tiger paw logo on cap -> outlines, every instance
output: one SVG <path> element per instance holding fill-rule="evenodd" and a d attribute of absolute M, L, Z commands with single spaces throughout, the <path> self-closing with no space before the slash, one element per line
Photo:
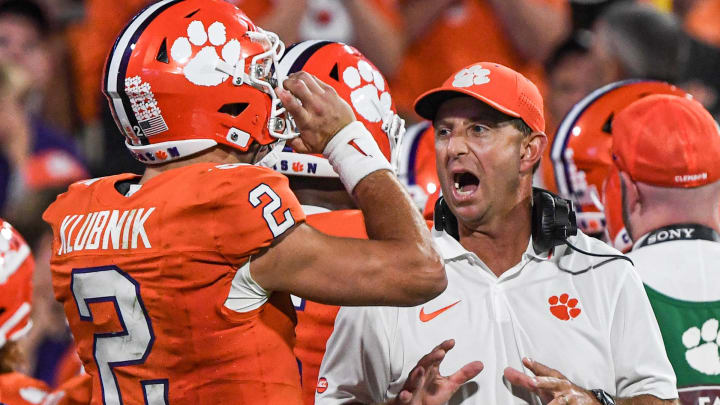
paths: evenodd
<path fill-rule="evenodd" d="M 326 378 L 322 377 L 320 378 L 319 379 L 316 388 L 317 393 L 324 393 L 327 389 L 328 387 L 328 383 Z"/>
<path fill-rule="evenodd" d="M 490 70 L 486 69 L 479 65 L 476 65 L 462 70 L 455 75 L 454 80 L 452 84 L 454 87 L 463 88 L 472 86 L 485 84 L 490 82 L 489 74 L 491 73 Z"/>

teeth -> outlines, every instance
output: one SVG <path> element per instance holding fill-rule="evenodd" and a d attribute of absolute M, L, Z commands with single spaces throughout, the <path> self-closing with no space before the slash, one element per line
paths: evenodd
<path fill-rule="evenodd" d="M 457 190 L 460 190 L 460 187 L 459 182 L 455 182 L 454 185 Z"/>

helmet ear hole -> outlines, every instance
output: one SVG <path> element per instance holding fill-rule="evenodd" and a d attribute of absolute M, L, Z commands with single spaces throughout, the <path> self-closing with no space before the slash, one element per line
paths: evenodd
<path fill-rule="evenodd" d="M 158 51 L 156 58 L 157 61 L 167 64 L 169 64 L 169 61 L 167 49 L 167 38 L 164 38 L 162 43 Z"/>
<path fill-rule="evenodd" d="M 335 63 L 329 74 L 330 77 L 339 82 L 339 68 L 338 63 Z"/>
<path fill-rule="evenodd" d="M 612 112 L 607 119 L 603 125 L 603 126 L 601 130 L 607 134 L 611 134 L 612 132 L 612 124 L 614 117 L 614 112 Z"/>
<path fill-rule="evenodd" d="M 248 103 L 233 103 L 229 104 L 226 104 L 221 107 L 218 112 L 230 115 L 233 117 L 236 117 L 243 113 L 249 105 Z"/>

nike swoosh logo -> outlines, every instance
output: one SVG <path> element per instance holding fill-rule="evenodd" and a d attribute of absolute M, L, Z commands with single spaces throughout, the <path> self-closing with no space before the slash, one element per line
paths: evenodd
<path fill-rule="evenodd" d="M 461 302 L 459 299 L 458 301 L 454 303 L 442 308 L 428 314 L 427 315 L 424 311 L 424 306 L 421 310 L 419 316 L 421 322 L 428 322 L 436 317 L 454 306 L 460 302 Z"/>

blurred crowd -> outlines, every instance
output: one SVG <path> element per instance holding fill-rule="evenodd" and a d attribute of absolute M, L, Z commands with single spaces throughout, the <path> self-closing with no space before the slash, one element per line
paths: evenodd
<path fill-rule="evenodd" d="M 309 39 L 325 39 L 350 43 L 370 58 L 390 81 L 395 104 L 409 124 L 421 121 L 412 111 L 412 101 L 425 90 L 440 85 L 445 78 L 462 67 L 477 61 L 494 61 L 518 70 L 538 84 L 544 96 L 550 140 L 563 117 L 579 100 L 605 84 L 629 78 L 646 78 L 667 81 L 690 93 L 718 118 L 720 109 L 720 0 L 383 0 L 233 0 L 258 25 L 279 35 L 286 44 Z M 126 151 L 100 89 L 105 58 L 126 21 L 151 1 L 147 0 L 0 0 L 0 216 L 14 224 L 30 243 L 36 256 L 34 327 L 24 346 L 29 359 L 26 372 L 54 386 L 79 369 L 62 309 L 53 299 L 49 266 L 50 235 L 41 219 L 41 213 L 71 181 L 126 171 L 139 173 L 142 168 Z M 548 154 L 537 177 L 538 184 L 556 191 Z"/>

